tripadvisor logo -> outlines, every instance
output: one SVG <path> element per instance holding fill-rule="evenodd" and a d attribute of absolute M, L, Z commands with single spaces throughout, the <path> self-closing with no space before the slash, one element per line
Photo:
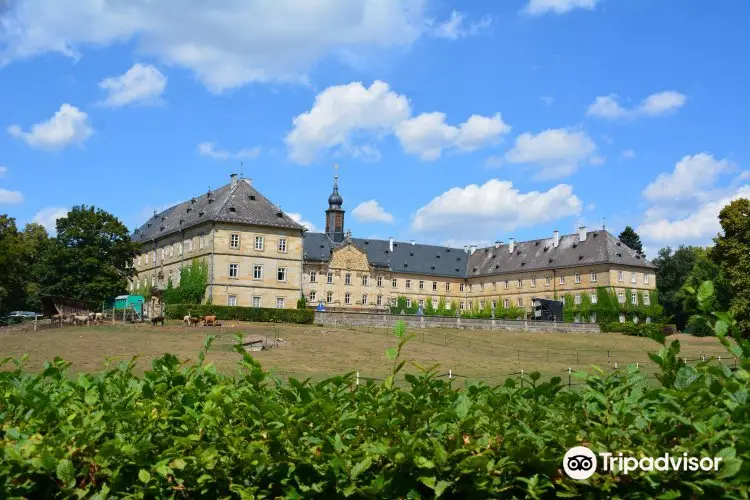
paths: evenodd
<path fill-rule="evenodd" d="M 707 472 L 718 470 L 722 457 L 691 457 L 686 451 L 681 455 L 671 455 L 667 453 L 659 457 L 644 457 L 638 458 L 631 456 L 624 456 L 622 452 L 615 455 L 609 452 L 601 452 L 597 454 L 601 459 L 601 472 L 608 472 L 617 471 L 626 475 L 635 471 L 687 471 L 694 472 L 699 470 Z M 567 475 L 573 479 L 582 480 L 589 478 L 597 471 L 597 455 L 587 447 L 577 446 L 568 450 L 563 459 L 563 467 Z"/>

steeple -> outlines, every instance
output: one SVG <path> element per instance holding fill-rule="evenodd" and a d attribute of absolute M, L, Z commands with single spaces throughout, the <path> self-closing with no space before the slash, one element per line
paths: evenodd
<path fill-rule="evenodd" d="M 338 190 L 338 165 L 335 165 L 335 170 L 333 190 L 332 194 L 328 198 L 329 207 L 326 211 L 326 234 L 330 237 L 332 241 L 339 243 L 344 240 L 344 215 L 345 211 L 341 208 L 343 204 L 343 199 Z"/>

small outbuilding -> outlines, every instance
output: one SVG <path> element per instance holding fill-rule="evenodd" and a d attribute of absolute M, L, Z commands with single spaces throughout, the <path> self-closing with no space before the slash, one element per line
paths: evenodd
<path fill-rule="evenodd" d="M 539 298 L 532 298 L 533 310 L 532 319 L 542 321 L 554 321 L 563 322 L 563 312 L 564 302 L 559 300 L 555 300 Z"/>

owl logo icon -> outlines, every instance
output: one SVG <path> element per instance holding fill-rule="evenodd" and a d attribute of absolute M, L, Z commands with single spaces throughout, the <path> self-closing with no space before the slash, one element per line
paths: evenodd
<path fill-rule="evenodd" d="M 566 453 L 563 460 L 563 467 L 566 474 L 573 479 L 582 480 L 589 478 L 596 472 L 597 461 L 596 456 L 589 448 L 581 446 L 570 448 Z"/>

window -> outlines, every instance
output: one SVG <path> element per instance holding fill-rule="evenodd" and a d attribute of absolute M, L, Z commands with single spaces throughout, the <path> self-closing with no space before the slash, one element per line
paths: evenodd
<path fill-rule="evenodd" d="M 518 279 L 517 282 L 517 288 L 522 288 L 523 284 L 523 283 L 522 279 Z"/>
<path fill-rule="evenodd" d="M 574 318 L 574 323 L 579 323 L 581 322 L 581 318 L 580 315 L 576 314 Z"/>
<path fill-rule="evenodd" d="M 172 272 L 171 269 L 168 273 L 167 283 L 168 281 L 168 283 L 172 281 Z"/>
<path fill-rule="evenodd" d="M 363 275 L 362 278 L 362 285 L 364 286 L 368 286 L 368 284 L 369 280 L 367 275 Z"/>
<path fill-rule="evenodd" d="M 504 287 L 505 289 L 509 289 L 509 280 L 505 280 L 504 283 Z"/>
<path fill-rule="evenodd" d="M 287 273 L 287 269 L 284 267 L 279 267 L 277 270 L 277 281 L 281 282 L 286 281 Z"/>
<path fill-rule="evenodd" d="M 310 281 L 311 283 L 315 283 L 316 282 L 317 274 L 315 271 L 311 271 L 310 274 Z"/>
<path fill-rule="evenodd" d="M 165 257 L 165 249 L 163 248 L 161 248 L 160 256 L 160 260 L 163 261 Z M 156 259 L 154 259 L 154 262 L 156 262 Z"/>
<path fill-rule="evenodd" d="M 575 273 L 575 282 L 576 284 L 580 284 L 581 282 L 581 277 L 580 273 Z"/>
<path fill-rule="evenodd" d="M 411 308 L 412 304 L 412 302 L 411 298 L 407 298 L 406 301 L 406 306 L 409 308 Z"/>
<path fill-rule="evenodd" d="M 651 319 L 650 317 L 646 317 L 645 322 L 647 323 L 651 323 Z"/>
<path fill-rule="evenodd" d="M 202 234 L 199 238 L 199 249 L 203 249 L 204 247 L 204 237 Z"/>
<path fill-rule="evenodd" d="M 625 299 L 624 292 L 618 292 L 618 302 L 622 304 L 626 303 L 625 302 Z"/>
<path fill-rule="evenodd" d="M 465 308 L 465 303 L 464 301 L 460 301 L 459 306 L 460 310 L 464 310 Z"/>
<path fill-rule="evenodd" d="M 149 263 L 149 254 L 147 253 L 144 255 L 145 259 L 145 265 L 148 265 Z"/>
<path fill-rule="evenodd" d="M 281 297 L 278 297 L 276 300 L 276 308 L 279 309 L 283 309 L 285 304 L 285 299 Z"/>
<path fill-rule="evenodd" d="M 419 289 L 422 290 L 424 289 L 424 280 L 419 280 Z"/>
<path fill-rule="evenodd" d="M 644 292 L 643 295 L 643 304 L 648 306 L 649 304 L 650 306 L 650 295 L 648 292 Z"/>
<path fill-rule="evenodd" d="M 437 291 L 437 288 L 438 282 L 434 281 L 432 283 L 432 289 L 433 291 Z"/>
<path fill-rule="evenodd" d="M 264 250 L 264 237 L 260 236 L 256 236 L 255 239 L 255 250 L 260 251 Z"/>
<path fill-rule="evenodd" d="M 363 305 L 367 305 L 368 303 L 368 296 L 367 294 L 363 294 L 362 297 L 362 303 Z"/>
<path fill-rule="evenodd" d="M 263 279 L 263 266 L 261 265 L 254 265 L 253 268 L 253 279 L 259 280 Z"/>
<path fill-rule="evenodd" d="M 536 277 L 532 277 L 530 281 L 530 286 L 532 287 L 536 287 Z"/>
<path fill-rule="evenodd" d="M 433 309 L 437 309 L 438 305 L 438 300 L 436 299 L 432 299 L 432 307 Z"/>
<path fill-rule="evenodd" d="M 229 295 L 228 298 L 228 303 L 227 301 L 228 306 L 236 306 L 237 304 L 237 296 L 235 295 Z"/>
<path fill-rule="evenodd" d="M 350 304 L 351 296 L 349 292 L 345 293 L 345 304 Z"/>
<path fill-rule="evenodd" d="M 376 305 L 381 306 L 382 304 L 382 295 L 378 295 L 376 301 Z"/>
<path fill-rule="evenodd" d="M 468 289 L 469 293 L 473 292 L 472 291 L 472 289 L 473 285 L 471 284 L 469 284 Z"/>
<path fill-rule="evenodd" d="M 619 271 L 618 274 L 618 282 L 623 282 L 624 280 L 624 273 L 623 271 Z"/>
<path fill-rule="evenodd" d="M 187 240 L 185 243 L 185 252 L 191 252 L 192 250 L 192 240 Z"/>
<path fill-rule="evenodd" d="M 333 292 L 329 291 L 328 290 L 326 297 L 326 302 L 328 303 L 332 303 L 333 301 Z"/>
<path fill-rule="evenodd" d="M 446 310 L 451 310 L 452 308 L 452 302 L 447 302 L 446 305 Z"/>
<path fill-rule="evenodd" d="M 345 276 L 345 285 L 350 285 L 351 283 L 351 275 L 350 273 L 346 273 Z"/>
<path fill-rule="evenodd" d="M 419 302 L 419 307 L 422 308 L 424 307 L 424 299 L 419 299 L 418 304 Z"/>
<path fill-rule="evenodd" d="M 232 278 L 237 278 L 238 276 L 238 264 L 229 264 L 229 277 Z"/>
<path fill-rule="evenodd" d="M 135 283 L 134 282 L 130 282 L 129 288 L 131 292 L 133 291 L 135 287 Z"/>
<path fill-rule="evenodd" d="M 156 282 L 156 280 L 154 275 L 152 275 L 151 281 L 151 285 L 152 287 L 155 286 Z"/>
<path fill-rule="evenodd" d="M 230 237 L 230 248 L 235 249 L 239 249 L 240 245 L 239 243 L 240 239 L 239 234 L 231 234 Z"/>
<path fill-rule="evenodd" d="M 596 292 L 592 292 L 590 295 L 590 300 L 591 304 L 597 304 L 598 300 L 598 297 Z"/>
<path fill-rule="evenodd" d="M 576 294 L 574 297 L 574 302 L 576 305 L 580 305 L 581 303 L 581 294 Z"/>
<path fill-rule="evenodd" d="M 381 276 L 378 276 L 376 279 L 376 286 L 378 287 L 382 287 L 382 282 L 383 280 Z"/>
<path fill-rule="evenodd" d="M 509 308 L 509 299 L 504 299 L 504 300 L 503 304 L 504 308 Z"/>
<path fill-rule="evenodd" d="M 650 280 L 650 275 L 646 273 L 644 273 L 643 278 L 643 283 L 647 285 L 649 284 Z"/>
<path fill-rule="evenodd" d="M 619 317 L 619 321 L 620 323 L 624 323 L 625 321 L 625 316 L 624 314 L 620 314 Z"/>
<path fill-rule="evenodd" d="M 481 300 L 480 303 L 480 309 L 484 309 L 485 305 L 485 301 L 483 300 Z"/>
<path fill-rule="evenodd" d="M 260 308 L 261 306 L 261 297 L 255 296 L 252 299 L 252 303 L 254 308 Z"/>
<path fill-rule="evenodd" d="M 446 291 L 450 291 L 450 282 L 446 282 L 445 285 L 445 289 Z"/>
<path fill-rule="evenodd" d="M 492 289 L 494 292 L 497 288 L 497 284 L 496 282 L 492 282 Z"/>
<path fill-rule="evenodd" d="M 462 282 L 459 286 L 459 290 L 460 292 L 464 292 L 464 285 Z"/>
<path fill-rule="evenodd" d="M 480 283 L 480 291 L 484 291 L 484 283 Z"/>
<path fill-rule="evenodd" d="M 636 272 L 632 272 L 631 275 L 631 283 L 636 284 L 637 282 L 637 274 Z"/>
<path fill-rule="evenodd" d="M 286 238 L 280 238 L 278 242 L 278 251 L 281 252 L 286 253 L 287 251 L 287 242 Z"/>
<path fill-rule="evenodd" d="M 333 282 L 333 273 L 329 272 L 327 274 L 327 282 L 328 284 L 332 284 Z"/>
<path fill-rule="evenodd" d="M 565 276 L 560 276 L 559 279 L 559 283 L 560 285 L 564 285 L 565 283 Z"/>
<path fill-rule="evenodd" d="M 312 290 L 309 294 L 310 302 L 315 302 L 316 298 L 316 291 Z"/>
<path fill-rule="evenodd" d="M 141 257 L 139 254 L 137 261 L 137 265 L 140 266 L 141 264 Z"/>
<path fill-rule="evenodd" d="M 473 309 L 473 301 L 469 300 L 467 305 L 470 310 Z"/>
<path fill-rule="evenodd" d="M 395 278 L 393 278 L 392 281 L 392 288 L 397 288 L 398 282 L 399 281 Z"/>
<path fill-rule="evenodd" d="M 411 280 L 409 279 L 408 278 L 405 282 L 405 287 L 406 289 L 410 289 L 411 287 Z"/>
<path fill-rule="evenodd" d="M 496 309 L 497 305 L 497 303 L 494 299 L 492 302 L 492 308 L 493 310 Z"/>
<path fill-rule="evenodd" d="M 169 256 L 170 258 L 174 257 L 174 255 L 175 245 L 171 245 L 169 248 Z"/>
<path fill-rule="evenodd" d="M 637 305 L 638 302 L 637 297 L 637 292 L 631 292 L 631 302 L 633 305 Z"/>
<path fill-rule="evenodd" d="M 522 307 L 523 303 L 523 301 L 521 297 L 518 297 L 517 300 L 517 305 L 518 307 Z"/>
<path fill-rule="evenodd" d="M 546 275 L 545 278 L 545 286 L 550 286 L 551 284 L 551 277 L 548 275 Z"/>
<path fill-rule="evenodd" d="M 592 312 L 590 316 L 590 322 L 592 323 L 596 323 L 596 317 L 597 319 L 596 312 Z"/>

